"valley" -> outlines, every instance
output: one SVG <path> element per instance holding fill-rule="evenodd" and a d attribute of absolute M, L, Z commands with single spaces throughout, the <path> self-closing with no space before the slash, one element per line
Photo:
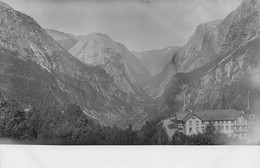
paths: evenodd
<path fill-rule="evenodd" d="M 85 35 L 76 35 L 52 29 L 44 29 L 31 17 L 14 9 L 4 2 L 0 2 L 0 98 L 4 101 L 17 102 L 8 106 L 8 110 L 15 112 L 26 111 L 27 107 L 38 114 L 21 115 L 34 124 L 31 131 L 28 126 L 30 134 L 41 130 L 44 134 L 38 133 L 37 136 L 45 136 L 44 127 L 36 124 L 38 120 L 44 125 L 44 121 L 52 123 L 49 129 L 54 132 L 52 136 L 65 143 L 71 143 L 70 138 L 78 139 L 81 144 L 87 139 L 89 143 L 105 144 L 106 131 L 112 134 L 116 131 L 119 137 L 109 137 L 118 142 L 141 144 L 150 143 L 159 144 L 163 141 L 167 145 L 167 133 L 170 140 L 176 131 L 176 121 L 171 121 L 178 113 L 182 113 L 188 109 L 193 112 L 209 110 L 220 110 L 233 109 L 245 112 L 246 117 L 252 113 L 259 115 L 259 111 L 249 111 L 249 93 L 260 94 L 259 87 L 254 85 L 253 77 L 259 68 L 260 48 L 260 0 L 244 0 L 238 7 L 224 18 L 200 24 L 184 46 L 174 45 L 157 50 L 137 51 L 132 51 L 124 44 L 113 39 L 107 34 L 100 32 L 95 32 Z M 130 142 L 119 138 L 121 133 L 128 138 L 132 136 L 138 139 Z M 100 132 L 104 133 L 96 143 L 94 137 Z M 69 128 L 70 123 L 78 132 L 74 135 Z M 174 130 L 166 129 L 175 122 Z M 11 117 L 3 111 L 3 118 Z M 86 131 L 86 137 L 81 141 L 81 135 L 85 136 L 84 131 Z M 60 137 L 65 137 L 66 141 L 62 141 Z M 71 132 L 65 132 L 66 127 Z M 76 112 L 71 114 L 69 110 Z M 88 139 L 89 135 L 92 139 Z"/>

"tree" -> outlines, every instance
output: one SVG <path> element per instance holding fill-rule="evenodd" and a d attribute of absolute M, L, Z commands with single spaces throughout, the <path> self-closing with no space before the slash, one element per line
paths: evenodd
<path fill-rule="evenodd" d="M 73 103 L 74 104 L 69 104 L 67 108 L 67 114 L 73 117 L 78 117 L 83 114 L 83 112 L 81 108 L 77 104 Z"/>
<path fill-rule="evenodd" d="M 172 144 L 175 145 L 189 145 L 190 143 L 190 137 L 182 133 L 178 132 L 177 132 L 173 135 L 172 140 Z"/>

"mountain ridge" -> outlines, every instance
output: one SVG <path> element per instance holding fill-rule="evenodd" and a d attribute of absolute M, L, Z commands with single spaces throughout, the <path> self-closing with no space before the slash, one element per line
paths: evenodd
<path fill-rule="evenodd" d="M 257 66 L 259 53 L 260 42 L 260 35 L 259 1 L 253 0 L 252 1 L 244 0 L 238 8 L 229 14 L 221 23 L 217 25 L 219 31 L 218 36 L 213 41 L 217 39 L 215 52 L 212 56 L 209 62 L 189 72 L 177 72 L 171 79 L 167 86 L 164 96 L 165 102 L 169 107 L 168 111 L 179 111 L 185 108 L 190 108 L 194 110 L 217 109 L 224 109 L 233 108 L 241 110 L 246 110 L 247 104 L 247 92 L 253 89 L 250 83 L 250 78 L 251 74 Z"/>
<path fill-rule="evenodd" d="M 111 126 L 115 124 L 124 128 L 130 123 L 138 122 L 138 118 L 132 117 L 137 113 L 144 113 L 143 106 L 139 104 L 137 100 L 132 96 L 128 95 L 120 90 L 116 85 L 110 75 L 103 69 L 97 66 L 88 66 L 75 58 L 64 49 L 50 36 L 41 27 L 41 26 L 30 17 L 22 13 L 9 8 L 1 7 L 0 14 L 0 46 L 1 50 L 0 54 L 1 60 L 0 75 L 1 81 L 0 86 L 0 90 L 5 96 L 17 99 L 17 102 L 44 109 L 54 107 L 60 108 L 56 113 L 60 113 L 67 103 L 76 103 L 81 106 L 85 113 L 92 118 L 104 125 Z"/>

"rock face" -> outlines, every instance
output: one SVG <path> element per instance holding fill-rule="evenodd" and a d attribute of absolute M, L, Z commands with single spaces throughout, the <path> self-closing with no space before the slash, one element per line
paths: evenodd
<path fill-rule="evenodd" d="M 196 30 L 193 36 L 191 36 L 186 45 L 176 50 L 172 53 L 172 57 L 170 61 L 166 65 L 161 73 L 160 73 L 154 77 L 148 82 L 144 88 L 147 93 L 154 98 L 158 98 L 162 96 L 168 84 L 176 73 L 183 72 L 188 72 L 200 67 L 208 62 L 213 58 L 218 47 L 217 43 L 218 39 L 217 34 L 218 30 L 217 25 L 222 21 L 213 21 L 199 25 Z"/>
<path fill-rule="evenodd" d="M 113 51 L 121 55 L 124 63 L 125 63 L 126 67 L 125 67 L 130 74 L 127 75 L 129 75 L 134 79 L 137 84 L 141 86 L 151 78 L 151 74 L 150 73 L 142 64 L 139 59 L 136 58 L 123 44 L 116 42 L 115 42 L 108 36 L 104 34 L 100 33 L 93 33 L 92 36 L 94 38 L 98 38 L 95 40 L 102 40 L 102 38 L 99 38 L 98 35 L 104 35 L 102 36 L 109 38 L 108 42 L 112 43 L 117 47 L 113 48 L 117 51 Z M 82 44 L 82 41 L 86 40 L 87 36 L 88 37 L 92 35 L 86 36 L 82 35 L 76 36 L 66 33 L 50 29 L 45 29 L 46 32 L 51 36 L 65 49 L 69 51 L 70 50 L 74 52 L 71 54 L 75 54 L 79 47 L 75 47 L 74 49 L 71 49 L 74 45 L 80 41 L 81 41 L 78 45 Z M 92 46 L 88 46 L 88 50 L 92 50 L 91 49 Z M 87 62 L 87 64 L 92 64 L 91 62 Z M 93 64 L 97 65 L 96 63 Z M 97 35 L 96 36 L 96 37 L 93 36 Z M 97 64 L 100 65 L 102 64 Z"/>
<path fill-rule="evenodd" d="M 137 66 L 142 66 L 139 64 L 133 65 L 133 63 L 139 63 L 137 59 L 132 55 L 130 53 L 126 48 L 126 47 L 121 44 L 115 42 L 108 36 L 104 34 L 100 33 L 93 33 L 86 36 L 77 42 L 69 51 L 75 57 L 87 65 L 92 65 L 99 66 L 105 69 L 108 74 L 113 78 L 117 86 L 123 91 L 129 95 L 135 96 L 141 99 L 145 97 L 144 91 L 139 87 L 137 82 L 135 78 L 137 75 L 137 73 L 131 73 L 139 69 L 133 69 Z"/>
<path fill-rule="evenodd" d="M 191 37 L 187 45 L 182 48 L 176 59 L 176 64 L 170 66 L 175 67 L 175 74 L 171 72 L 172 76 L 168 83 L 165 91 L 163 97 L 170 111 L 180 111 L 184 108 L 190 108 L 194 110 L 217 109 L 224 109 L 233 108 L 245 110 L 247 105 L 247 91 L 256 92 L 250 83 L 250 75 L 257 70 L 260 54 L 260 2 L 257 0 L 245 0 L 238 8 L 221 21 L 216 21 L 200 25 L 197 29 L 193 37 Z"/>
<path fill-rule="evenodd" d="M 65 33 L 51 29 L 45 29 L 46 32 L 53 38 L 66 50 L 68 50 L 74 46 L 78 41 L 77 37 L 73 35 L 66 33 Z"/>
<path fill-rule="evenodd" d="M 168 84 L 176 72 L 176 67 L 171 63 L 173 62 L 169 62 L 165 67 L 162 72 L 155 76 L 143 85 L 143 87 L 146 93 L 151 97 L 155 99 L 158 99 L 162 97 Z"/>
<path fill-rule="evenodd" d="M 172 46 L 174 47 L 168 47 L 163 49 L 157 50 L 151 50 L 140 52 L 132 51 L 132 52 L 141 62 L 147 70 L 151 73 L 151 77 L 153 77 L 160 73 L 164 68 L 172 59 L 173 56 L 177 49 L 181 48 L 177 46 Z"/>
<path fill-rule="evenodd" d="M 30 17 L 20 12 L 16 11 L 6 4 L 1 2 L 0 7 L 0 57 L 1 61 L 0 72 L 0 92 L 6 96 L 17 99 L 21 103 L 41 108 L 54 107 L 64 108 L 65 105 L 71 102 L 78 103 L 83 109 L 86 114 L 96 120 L 105 125 L 112 125 L 116 124 L 121 127 L 124 127 L 130 123 L 134 124 L 139 121 L 138 118 L 132 117 L 137 113 L 142 113 L 143 109 L 134 98 L 121 90 L 107 72 L 103 68 L 96 66 L 88 66 L 77 59 L 70 54 L 64 49 L 52 38 Z M 112 58 L 110 61 L 114 62 L 116 66 L 121 67 L 121 63 Z M 107 53 L 113 52 L 105 47 L 103 51 Z M 117 71 L 111 67 L 111 72 Z M 114 57 L 121 57 L 119 54 Z M 124 72 L 118 72 L 119 74 Z"/>
<path fill-rule="evenodd" d="M 132 76 L 139 85 L 140 86 L 144 85 L 151 77 L 151 73 L 144 67 L 140 60 L 129 51 L 123 44 L 119 43 L 117 43 L 117 46 L 122 56 L 125 61 L 127 68 L 130 72 Z"/>

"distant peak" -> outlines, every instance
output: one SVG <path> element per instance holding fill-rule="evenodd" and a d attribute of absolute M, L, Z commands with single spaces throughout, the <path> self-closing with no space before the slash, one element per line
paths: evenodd
<path fill-rule="evenodd" d="M 110 38 L 108 35 L 100 32 L 95 32 L 91 33 L 87 36 L 102 36 L 108 38 Z"/>
<path fill-rule="evenodd" d="M 259 0 L 244 0 L 238 8 L 238 10 L 244 10 L 248 12 L 249 11 L 253 9 L 257 9 L 259 12 L 260 8 L 259 10 L 260 6 L 260 4 Z"/>
<path fill-rule="evenodd" d="M 6 3 L 2 1 L 0 1 L 0 7 L 3 8 L 14 9 Z"/>

